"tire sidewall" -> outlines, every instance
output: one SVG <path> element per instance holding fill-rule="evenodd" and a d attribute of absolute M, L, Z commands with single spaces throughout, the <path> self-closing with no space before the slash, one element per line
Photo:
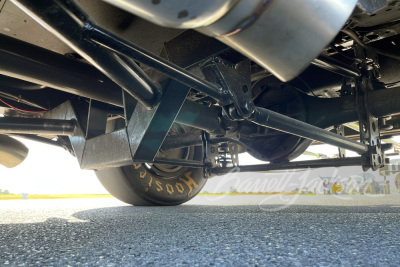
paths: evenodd
<path fill-rule="evenodd" d="M 100 182 L 113 196 L 126 203 L 140 206 L 157 205 L 178 205 L 188 201 L 199 193 L 207 181 L 203 176 L 203 168 L 186 168 L 181 172 L 175 176 L 167 178 L 157 174 L 157 172 L 150 169 L 144 163 L 120 167 L 103 169 L 95 171 Z M 125 120 L 113 120 L 108 123 L 107 127 L 107 132 L 111 132 L 124 125 Z M 193 150 L 192 159 L 201 159 L 202 155 L 202 151 L 201 147 L 191 147 Z"/>
<path fill-rule="evenodd" d="M 135 164 L 132 166 L 121 167 L 121 170 L 124 174 L 128 182 L 132 187 L 136 194 L 144 200 L 159 205 L 178 205 L 189 200 L 198 194 L 205 184 L 207 179 L 203 178 L 203 170 L 200 168 L 189 168 L 179 176 L 167 179 L 159 177 L 153 173 L 143 164 Z"/>

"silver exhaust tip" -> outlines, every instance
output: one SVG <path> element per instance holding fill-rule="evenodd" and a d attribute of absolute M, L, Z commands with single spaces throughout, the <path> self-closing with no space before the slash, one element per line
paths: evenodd
<path fill-rule="evenodd" d="M 23 162 L 27 156 L 29 151 L 29 150 L 24 144 L 17 140 L 13 138 L 6 135 L 0 135 L 0 164 L 8 168 L 12 168 L 17 166 Z"/>

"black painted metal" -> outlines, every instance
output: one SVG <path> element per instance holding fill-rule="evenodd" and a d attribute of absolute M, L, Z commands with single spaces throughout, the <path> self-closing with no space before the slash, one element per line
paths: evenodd
<path fill-rule="evenodd" d="M 129 143 L 129 138 L 125 128 L 120 130 L 103 135 L 92 138 L 88 140 L 84 140 L 84 144 L 82 145 L 86 148 L 82 152 L 82 157 L 80 163 L 80 167 L 83 169 L 100 169 L 110 167 L 118 167 L 123 166 L 130 165 L 134 164 L 130 150 Z"/>
<path fill-rule="evenodd" d="M 155 158 L 152 163 L 159 164 L 163 164 L 175 166 L 191 167 L 196 168 L 202 168 L 205 166 L 202 162 L 198 161 L 190 160 L 184 160 L 165 158 Z"/>
<path fill-rule="evenodd" d="M 149 162 L 153 161 L 155 157 L 177 116 L 189 92 L 190 88 L 173 80 L 171 80 L 162 97 L 161 101 L 157 106 L 150 110 L 148 110 L 142 105 L 138 103 L 132 116 L 127 126 L 127 130 L 132 157 L 134 161 L 140 161 Z"/>
<path fill-rule="evenodd" d="M 62 91 L 108 103 L 122 107 L 121 88 L 93 67 L 80 61 L 74 60 L 50 51 L 0 34 L 0 73 L 12 77 L 44 85 Z M 309 123 L 324 128 L 336 124 L 340 124 L 358 120 L 354 96 L 348 96 L 334 99 L 323 99 L 307 98 L 307 106 L 309 110 Z M 219 128 L 217 121 L 217 111 L 212 111 L 207 107 L 190 101 L 185 104 L 177 118 L 177 122 L 209 131 Z M 371 91 L 369 107 L 374 117 L 381 117 L 399 112 L 400 108 L 400 88 Z M 188 108 L 188 113 L 182 112 Z M 323 109 L 324 116 L 320 116 Z"/>
<path fill-rule="evenodd" d="M 71 145 L 73 149 L 75 155 L 79 163 L 81 163 L 83 152 L 85 148 L 85 127 L 87 124 L 87 119 L 88 111 L 86 105 L 85 100 L 76 98 L 74 98 L 68 101 L 67 101 L 48 112 L 43 115 L 44 119 L 72 120 L 76 123 L 76 128 L 73 135 L 68 137 Z"/>
<path fill-rule="evenodd" d="M 88 117 L 87 120 L 86 133 L 85 138 L 87 139 L 100 135 L 105 134 L 106 127 L 108 114 L 108 105 L 105 103 L 94 100 L 91 99 L 89 103 Z"/>
<path fill-rule="evenodd" d="M 65 0 L 56 1 L 50 0 L 33 1 L 25 0 L 17 0 L 13 2 L 66 44 L 77 52 L 122 88 L 141 102 L 147 107 L 152 107 L 158 102 L 159 98 L 158 88 L 136 64 L 130 59 L 126 59 L 110 50 L 95 44 L 87 39 L 86 30 L 97 26 L 94 23 L 75 1 Z"/>
<path fill-rule="evenodd" d="M 254 104 L 250 101 L 242 102 L 230 88 L 224 88 L 198 77 L 191 73 L 121 38 L 98 27 L 80 8 L 75 1 L 69 0 L 54 1 L 50 0 L 35 1 L 27 0 L 13 0 L 20 8 L 33 17 L 58 37 L 118 84 L 127 92 L 141 102 L 143 106 L 139 105 L 130 120 L 127 130 L 133 158 L 142 161 L 152 161 L 174 120 L 184 117 L 184 115 L 176 117 L 183 103 L 187 93 L 191 87 L 214 98 L 224 105 L 232 103 L 239 109 L 239 119 L 246 118 L 253 112 L 254 105 L 249 107 L 248 114 L 244 112 L 247 104 Z M 322 129 L 263 108 L 256 108 L 254 113 L 249 120 L 257 124 L 298 136 L 326 143 L 354 151 L 362 154 L 369 150 L 367 146 Z M 162 97 L 158 88 L 136 64 L 133 60 L 138 61 L 154 68 L 177 81 L 173 81 Z M 347 77 L 360 77 L 360 71 L 330 59 L 320 59 L 313 61 L 315 65 Z M 206 117 L 202 117 L 200 128 L 213 128 L 218 130 L 219 126 L 218 122 L 205 123 Z M 156 107 L 151 110 L 146 110 L 145 107 Z M 174 94 L 170 93 L 173 88 Z M 156 123 L 163 127 L 158 127 Z M 151 146 L 149 142 L 154 142 Z M 125 141 L 122 137 L 121 141 Z"/>
<path fill-rule="evenodd" d="M 395 88 L 385 89 L 369 92 L 368 101 L 368 107 L 372 115 L 377 118 L 399 113 L 400 109 L 400 86 Z"/>
<path fill-rule="evenodd" d="M 2 117 L 0 120 L 0 134 L 35 134 L 60 135 L 64 135 L 66 136 L 74 134 L 76 127 L 76 122 L 73 120 L 44 119 L 32 118 L 19 118 L 11 117 L 13 118 L 6 117 Z"/>
<path fill-rule="evenodd" d="M 202 145 L 202 141 L 201 132 L 186 132 L 188 133 L 183 133 L 175 135 L 167 136 L 162 145 L 161 150 L 165 150 L 163 151 L 179 148 L 187 147 L 197 145 Z"/>
<path fill-rule="evenodd" d="M 136 108 L 138 101 L 133 97 L 125 91 L 123 91 L 123 93 L 124 113 L 123 113 L 125 120 L 125 124 L 128 125 L 129 120 L 130 120 L 135 108 Z"/>
<path fill-rule="evenodd" d="M 339 61 L 335 60 L 331 58 L 321 57 L 318 58 L 313 60 L 311 63 L 313 65 L 332 72 L 349 78 L 359 77 L 361 76 L 361 72 L 357 69 L 347 65 Z"/>
<path fill-rule="evenodd" d="M 168 61 L 160 57 L 149 52 L 142 48 L 100 28 L 87 27 L 87 31 L 86 33 L 92 41 L 117 53 L 134 59 L 140 62 L 156 69 L 169 77 L 208 95 L 225 104 L 231 102 L 231 97 L 229 92 L 222 90 L 222 88 L 216 84 L 211 83 Z"/>
<path fill-rule="evenodd" d="M 200 168 L 204 166 L 202 162 L 187 160 L 164 158 L 155 158 L 151 160 L 133 160 L 129 145 L 129 137 L 125 128 L 117 131 L 86 140 L 85 145 L 85 149 L 83 152 L 82 160 L 80 163 L 82 169 L 99 169 L 111 167 L 118 167 L 127 165 L 131 165 L 135 163 L 142 162 L 162 164 L 168 164 L 178 166 L 195 167 Z"/>
<path fill-rule="evenodd" d="M 356 99 L 354 95 L 351 95 L 338 98 L 326 98 L 304 97 L 308 112 L 307 111 L 308 117 L 307 122 L 318 127 L 325 128 L 334 125 L 338 125 L 350 122 L 358 121 L 358 119 Z M 368 92 L 368 107 L 372 115 L 377 118 L 397 113 L 400 111 L 400 87 L 391 88 L 372 91 Z"/>
<path fill-rule="evenodd" d="M 160 103 L 149 111 L 142 103 L 138 103 L 127 126 L 120 130 L 86 139 L 82 126 L 86 123 L 81 123 L 78 116 L 79 112 L 74 109 L 74 103 L 67 102 L 54 110 L 47 116 L 63 116 L 69 118 L 78 119 L 76 135 L 70 139 L 82 169 L 99 169 L 109 167 L 118 167 L 132 164 L 135 162 L 153 162 L 158 151 L 185 100 L 190 88 L 172 80 L 164 93 Z M 89 114 L 89 122 L 91 116 Z"/>
<path fill-rule="evenodd" d="M 252 101 L 250 91 L 247 84 L 250 83 L 250 64 L 244 61 L 234 66 L 230 66 L 225 62 L 221 62 L 221 60 L 215 60 L 208 65 L 202 70 L 206 77 L 217 77 L 217 82 L 221 84 L 224 89 L 230 90 L 233 96 L 232 98 L 236 108 L 233 112 L 229 111 L 229 116 L 233 119 L 241 119 L 245 118 L 257 124 L 291 134 L 309 139 L 323 142 L 353 151 L 362 154 L 368 151 L 368 147 L 364 144 L 361 144 L 339 135 L 311 125 L 309 124 L 263 108 L 255 107 Z"/>
<path fill-rule="evenodd" d="M 21 91 L 20 90 L 12 88 L 5 86 L 0 83 L 1 86 L 0 97 L 4 99 L 8 99 L 22 104 L 36 108 L 42 110 L 47 110 L 47 108 L 39 103 L 34 102 L 36 101 L 29 100 L 23 97 L 22 94 L 17 94 L 16 90 L 17 91 Z"/>
<path fill-rule="evenodd" d="M 278 164 L 272 164 L 252 165 L 236 167 L 225 168 L 221 167 L 212 169 L 212 173 L 218 175 L 225 174 L 231 172 L 263 172 L 277 170 L 303 169 L 314 168 L 337 167 L 344 166 L 359 166 L 363 163 L 361 157 L 357 157 L 353 158 L 346 158 L 324 159 L 306 161 L 290 162 Z"/>
<path fill-rule="evenodd" d="M 325 143 L 350 150 L 361 154 L 368 151 L 368 147 L 364 144 L 362 144 L 339 135 L 317 127 L 289 117 L 266 109 L 257 107 L 255 112 L 249 120 L 257 124 L 271 128 L 298 136 L 313 140 L 319 141 Z"/>
<path fill-rule="evenodd" d="M 44 89 L 44 86 L 24 81 L 10 77 L 2 75 L 0 75 L 0 84 L 3 86 L 13 90 L 17 89 L 30 90 L 35 91 Z M 4 51 L 4 44 L 2 43 L 1 42 L 2 46 L 0 47 L 0 51 Z M 8 39 L 11 40 L 17 40 L 12 38 L 5 36 L 6 40 Z M 3 38 L 4 35 L 0 35 L 0 40 L 4 41 Z"/>
<path fill-rule="evenodd" d="M 78 61 L 4 35 L 0 35 L 0 74 L 43 85 L 65 92 L 97 100 L 117 106 L 123 107 L 121 88 L 91 65 Z M 220 132 L 218 118 L 218 112 L 203 105 L 195 103 L 190 101 L 186 101 L 179 114 L 176 121 L 183 124 L 212 132 Z"/>
<path fill-rule="evenodd" d="M 121 88 L 91 65 L 64 56 L 13 38 L 4 35 L 0 35 L 0 74 L 37 84 L 43 85 L 65 92 L 78 95 L 119 106 L 122 106 Z"/>
<path fill-rule="evenodd" d="M 176 118 L 176 122 L 199 129 L 204 130 L 210 133 L 217 134 L 223 134 L 224 132 L 220 125 L 220 118 L 218 110 L 201 104 L 186 100 L 181 109 L 177 117 Z"/>
<path fill-rule="evenodd" d="M 251 64 L 250 60 L 244 60 L 234 65 L 220 58 L 214 58 L 214 59 L 204 64 L 201 70 L 206 78 L 220 84 L 224 91 L 230 92 L 232 101 L 236 108 L 238 115 L 230 114 L 232 116 L 241 119 L 248 118 L 254 110 L 253 108 L 251 84 Z"/>
<path fill-rule="evenodd" d="M 43 85 L 65 92 L 85 97 L 118 106 L 123 107 L 121 88 L 91 65 L 66 57 L 50 51 L 4 35 L 0 35 L 0 73 L 10 77 Z M 186 101 L 179 114 L 176 121 L 183 124 L 212 132 L 220 132 L 218 118 L 218 112 L 203 105 L 195 103 L 190 101 Z"/>

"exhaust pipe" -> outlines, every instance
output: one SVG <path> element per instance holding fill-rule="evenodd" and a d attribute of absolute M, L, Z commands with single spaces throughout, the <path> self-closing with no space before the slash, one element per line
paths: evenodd
<path fill-rule="evenodd" d="M 320 53 L 340 31 L 352 13 L 358 1 L 354 0 L 217 0 L 209 1 L 187 0 L 102 0 L 161 26 L 185 29 L 194 29 L 207 35 L 212 36 L 253 60 L 284 82 L 291 80 L 302 72 Z"/>
<path fill-rule="evenodd" d="M 24 161 L 28 154 L 29 149 L 23 144 L 17 140 L 6 135 L 0 135 L 0 164 L 8 168 L 12 168 L 15 167 L 20 164 Z"/>

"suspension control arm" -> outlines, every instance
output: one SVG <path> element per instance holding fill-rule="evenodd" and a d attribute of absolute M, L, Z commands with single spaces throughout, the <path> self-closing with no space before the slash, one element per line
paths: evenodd
<path fill-rule="evenodd" d="M 368 151 L 368 147 L 365 145 L 349 139 L 347 138 L 320 128 L 289 117 L 263 108 L 256 108 L 254 113 L 249 120 L 259 125 L 271 128 L 309 139 L 314 140 L 333 145 L 339 147 L 351 150 L 360 154 L 364 153 Z"/>

